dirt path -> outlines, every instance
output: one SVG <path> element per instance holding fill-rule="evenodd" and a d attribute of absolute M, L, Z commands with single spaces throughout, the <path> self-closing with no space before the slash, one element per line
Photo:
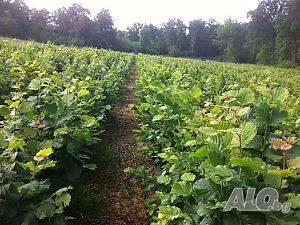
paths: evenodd
<path fill-rule="evenodd" d="M 144 197 L 138 182 L 133 178 L 122 171 L 128 167 L 136 168 L 143 164 L 147 163 L 145 158 L 142 153 L 135 151 L 138 143 L 134 136 L 132 130 L 139 129 L 138 124 L 127 104 L 136 103 L 137 100 L 134 94 L 135 90 L 135 83 L 136 69 L 135 65 L 132 69 L 130 81 L 124 93 L 119 102 L 114 108 L 112 114 L 108 120 L 108 125 L 103 137 L 103 141 L 96 151 L 98 151 L 94 159 L 98 167 L 96 171 L 90 173 L 84 176 L 82 183 L 76 192 L 75 196 L 76 220 L 70 224 L 83 225 L 147 225 L 151 224 L 148 220 L 144 206 Z"/>

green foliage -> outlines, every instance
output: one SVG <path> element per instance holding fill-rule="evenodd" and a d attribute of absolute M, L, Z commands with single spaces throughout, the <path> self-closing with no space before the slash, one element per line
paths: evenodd
<path fill-rule="evenodd" d="M 157 207 L 155 213 L 151 213 L 155 225 L 182 224 L 280 224 L 288 223 L 296 225 L 299 218 L 299 210 L 297 202 L 299 191 L 297 187 L 299 183 L 299 148 L 298 139 L 300 132 L 298 124 L 300 115 L 298 87 L 299 72 L 259 66 L 193 62 L 188 60 L 178 60 L 140 55 L 137 60 L 139 73 L 136 93 L 141 102 L 130 106 L 141 122 L 140 134 L 145 141 L 145 152 L 151 156 L 157 164 L 157 170 L 143 176 L 150 180 L 148 176 L 154 176 L 157 202 Z M 223 212 L 224 204 L 228 199 L 234 187 L 253 187 L 259 190 L 267 186 L 277 188 L 280 193 L 280 201 L 292 200 L 294 208 L 287 216 L 277 212 Z M 292 83 L 281 74 L 289 73 Z"/>
<path fill-rule="evenodd" d="M 0 84 L 8 88 L 1 93 L 0 120 L 0 210 L 1 224 L 66 224 L 64 211 L 69 205 L 72 198 L 69 192 L 72 185 L 83 169 L 96 170 L 96 165 L 90 163 L 92 145 L 99 142 L 107 112 L 118 98 L 119 91 L 123 88 L 127 80 L 133 60 L 132 55 L 102 50 L 60 47 L 49 44 L 43 45 L 32 43 L 20 43 L 13 41 L 0 41 L 0 50 L 2 58 L 0 65 L 2 72 L 0 76 Z"/>

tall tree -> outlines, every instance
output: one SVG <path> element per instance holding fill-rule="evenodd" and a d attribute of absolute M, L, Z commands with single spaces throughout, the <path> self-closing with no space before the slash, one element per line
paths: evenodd
<path fill-rule="evenodd" d="M 189 25 L 189 35 L 191 47 L 191 55 L 194 56 L 200 56 L 207 57 L 216 56 L 218 55 L 218 51 L 217 47 L 213 44 L 213 40 L 216 38 L 217 34 L 217 29 L 219 25 L 217 22 L 212 19 L 208 21 L 200 20 L 195 20 L 190 22 Z"/>
<path fill-rule="evenodd" d="M 115 28 L 114 27 L 114 23 L 112 17 L 107 9 L 102 9 L 96 16 L 95 21 L 94 19 L 94 24 L 96 32 L 96 37 L 95 35 L 94 42 L 95 42 L 97 47 L 108 48 L 113 48 L 117 41 L 117 32 Z"/>
<path fill-rule="evenodd" d="M 231 19 L 228 19 L 225 23 L 218 28 L 217 32 L 217 36 L 214 42 L 219 48 L 222 54 L 223 59 L 235 62 L 246 63 L 244 62 L 249 62 L 249 51 L 247 47 L 245 46 L 246 42 L 247 28 L 247 24 L 240 23 Z"/>
<path fill-rule="evenodd" d="M 138 42 L 140 40 L 141 34 L 141 30 L 143 29 L 144 25 L 140 23 L 134 23 L 132 26 L 128 27 L 127 26 L 127 31 L 128 37 L 131 41 L 136 42 Z"/>
<path fill-rule="evenodd" d="M 55 29 L 59 37 L 58 42 L 60 43 L 69 44 L 84 45 L 88 43 L 91 35 L 91 28 L 90 30 L 92 24 L 90 18 L 89 19 L 90 11 L 78 4 L 74 4 L 68 8 L 63 7 L 55 11 L 53 17 L 55 25 Z"/>
<path fill-rule="evenodd" d="M 157 53 L 155 44 L 157 43 L 159 33 L 159 29 L 155 26 L 151 24 L 147 25 L 144 25 L 141 31 L 140 46 L 142 52 L 153 54 L 158 54 L 158 51 Z"/>
<path fill-rule="evenodd" d="M 276 38 L 277 34 L 275 26 L 277 18 L 279 17 L 283 10 L 287 0 L 260 0 L 258 7 L 254 10 L 249 12 L 248 15 L 250 18 L 249 30 L 248 35 L 248 44 L 252 50 L 252 54 L 256 56 L 258 62 L 266 64 L 271 64 L 275 62 Z"/>
<path fill-rule="evenodd" d="M 54 33 L 50 24 L 52 19 L 49 11 L 45 9 L 38 10 L 33 8 L 30 12 L 30 28 L 31 26 L 30 33 L 30 38 L 41 42 L 46 42 L 50 39 L 52 40 L 54 37 Z"/>
<path fill-rule="evenodd" d="M 277 38 L 279 57 L 282 60 L 288 60 L 292 61 L 296 64 L 300 64 L 300 0 L 290 0 L 287 4 L 282 14 L 278 19 L 276 23 L 277 32 L 278 32 Z"/>
<path fill-rule="evenodd" d="M 13 0 L 15 1 L 7 0 L 4 0 L 0 1 L 0 34 L 14 37 L 24 39 L 28 38 L 28 35 L 30 31 L 29 20 L 29 13 L 30 11 L 28 7 L 23 0 Z"/>
<path fill-rule="evenodd" d="M 167 23 L 163 24 L 163 35 L 165 39 L 166 43 L 168 47 L 168 54 L 173 56 L 177 56 L 184 52 L 187 53 L 189 49 L 189 45 L 187 33 L 187 26 L 181 20 L 177 19 L 172 19 L 174 20 L 169 20 Z"/>

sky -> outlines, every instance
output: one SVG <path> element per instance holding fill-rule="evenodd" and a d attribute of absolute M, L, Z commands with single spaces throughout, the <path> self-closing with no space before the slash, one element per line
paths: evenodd
<path fill-rule="evenodd" d="M 187 25 L 189 21 L 196 19 L 207 19 L 214 18 L 217 22 L 222 22 L 230 17 L 241 22 L 247 21 L 247 12 L 256 8 L 259 0 L 99 0 L 30 0 L 25 0 L 26 4 L 31 8 L 36 8 L 38 9 L 45 8 L 51 11 L 63 6 L 69 6 L 73 3 L 79 3 L 86 8 L 88 8 L 92 13 L 94 15 L 103 8 L 109 9 L 114 21 L 115 27 L 122 30 L 136 22 L 147 23 L 151 23 L 158 26 L 169 19 L 178 18 L 183 20 Z"/>

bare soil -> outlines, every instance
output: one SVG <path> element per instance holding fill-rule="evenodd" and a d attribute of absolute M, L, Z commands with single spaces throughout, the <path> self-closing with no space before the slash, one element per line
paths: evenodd
<path fill-rule="evenodd" d="M 98 167 L 95 171 L 84 175 L 82 180 L 75 194 L 74 200 L 74 204 L 71 208 L 76 219 L 70 222 L 70 224 L 83 225 L 150 225 L 144 205 L 145 195 L 141 189 L 138 181 L 127 174 L 123 170 L 128 167 L 138 168 L 139 166 L 149 163 L 143 153 L 137 151 L 138 141 L 134 136 L 132 130 L 139 129 L 138 123 L 130 109 L 128 108 L 128 104 L 136 103 L 138 101 L 134 94 L 135 90 L 136 67 L 133 66 L 129 82 L 119 102 L 114 108 L 108 120 L 108 124 L 101 143 L 98 147 L 97 152 L 94 159 Z"/>

